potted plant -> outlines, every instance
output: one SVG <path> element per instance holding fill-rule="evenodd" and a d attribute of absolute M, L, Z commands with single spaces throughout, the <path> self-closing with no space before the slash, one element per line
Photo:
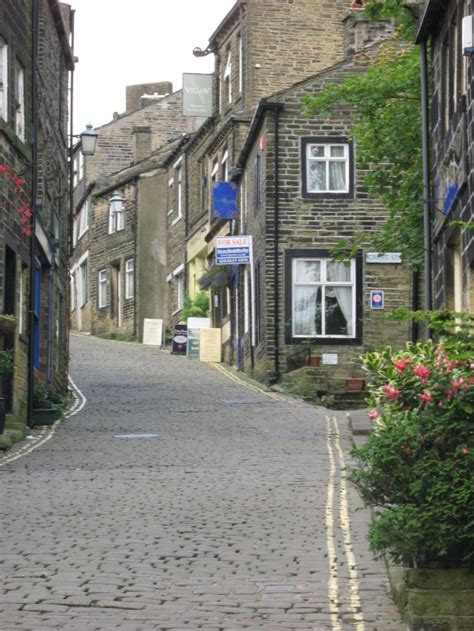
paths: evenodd
<path fill-rule="evenodd" d="M 352 468 L 351 478 L 366 504 L 375 508 L 368 539 L 375 553 L 388 553 L 392 559 L 409 567 L 451 567 L 455 565 L 474 565 L 474 539 L 472 535 L 474 516 L 474 343 L 468 331 L 450 331 L 448 326 L 439 342 L 409 343 L 404 350 L 396 352 L 391 349 L 366 354 L 363 358 L 365 368 L 372 377 L 368 385 L 370 410 L 369 416 L 375 425 L 364 446 L 353 451 L 357 464 Z"/>
<path fill-rule="evenodd" d="M 364 390 L 365 386 L 365 379 L 361 378 L 351 378 L 346 380 L 346 386 L 347 390 L 354 391 L 360 391 Z"/>
<path fill-rule="evenodd" d="M 317 355 L 309 355 L 308 360 L 308 366 L 313 367 L 319 367 L 321 363 L 321 356 Z"/>
<path fill-rule="evenodd" d="M 16 326 L 16 317 L 12 315 L 8 314 L 0 314 L 0 335 L 10 335 L 14 333 Z"/>
<path fill-rule="evenodd" d="M 41 383 L 36 385 L 33 391 L 33 400 L 32 419 L 33 425 L 52 425 L 59 416 L 61 407 L 64 401 L 62 396 L 52 390 L 45 383 Z"/>

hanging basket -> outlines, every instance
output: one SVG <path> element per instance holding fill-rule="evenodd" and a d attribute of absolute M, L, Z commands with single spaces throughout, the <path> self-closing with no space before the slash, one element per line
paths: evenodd
<path fill-rule="evenodd" d="M 14 333 L 16 328 L 16 320 L 15 316 L 5 314 L 0 316 L 0 335 L 10 335 Z"/>
<path fill-rule="evenodd" d="M 202 290 L 209 290 L 218 291 L 229 285 L 230 279 L 230 267 L 226 265 L 214 265 L 203 272 L 197 282 L 199 286 Z"/>

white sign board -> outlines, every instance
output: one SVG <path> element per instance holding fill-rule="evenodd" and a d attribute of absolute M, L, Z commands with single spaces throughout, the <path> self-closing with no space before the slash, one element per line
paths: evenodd
<path fill-rule="evenodd" d="M 338 355 L 334 353 L 323 353 L 322 356 L 322 364 L 325 365 L 337 365 L 338 363 Z"/>
<path fill-rule="evenodd" d="M 188 331 L 191 330 L 206 328 L 210 328 L 211 325 L 210 318 L 190 317 L 189 317 L 187 321 Z"/>
<path fill-rule="evenodd" d="M 161 347 L 163 343 L 163 319 L 144 319 L 143 336 L 143 344 L 146 345 L 159 346 Z"/>
<path fill-rule="evenodd" d="M 252 259 L 252 236 L 242 235 L 234 236 L 220 237 L 216 238 L 216 248 L 215 252 L 216 260 L 216 264 L 221 265 L 219 264 L 227 265 L 250 264 Z"/>
<path fill-rule="evenodd" d="M 371 263 L 394 264 L 398 264 L 402 263 L 401 256 L 401 252 L 388 252 L 384 253 L 374 252 L 366 252 L 366 263 Z"/>
<path fill-rule="evenodd" d="M 204 362 L 222 362 L 222 357 L 221 334 L 221 329 L 216 328 L 200 329 L 200 360 Z"/>

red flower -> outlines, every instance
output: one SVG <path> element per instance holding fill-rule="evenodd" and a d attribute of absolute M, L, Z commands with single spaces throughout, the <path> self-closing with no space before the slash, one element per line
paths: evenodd
<path fill-rule="evenodd" d="M 404 359 L 394 360 L 393 363 L 396 369 L 402 372 L 411 364 L 411 359 L 407 358 L 408 359 Z"/>
<path fill-rule="evenodd" d="M 9 166 L 5 164 L 1 165 L 0 166 L 0 174 L 4 174 L 9 172 Z"/>
<path fill-rule="evenodd" d="M 401 392 L 389 384 L 387 384 L 383 386 L 383 390 L 384 390 L 389 400 L 395 400 L 399 397 L 400 393 Z"/>
<path fill-rule="evenodd" d="M 379 415 L 377 411 L 375 410 L 373 410 L 368 413 L 368 418 L 371 420 L 375 420 L 377 419 Z"/>
<path fill-rule="evenodd" d="M 419 377 L 419 378 L 422 383 L 426 382 L 430 375 L 430 370 L 425 366 L 421 364 L 417 364 L 413 369 L 412 374 L 415 376 Z"/>
<path fill-rule="evenodd" d="M 431 392 L 427 391 L 426 390 L 423 394 L 419 395 L 418 396 L 421 401 L 426 405 L 427 405 L 432 402 L 432 396 Z"/>

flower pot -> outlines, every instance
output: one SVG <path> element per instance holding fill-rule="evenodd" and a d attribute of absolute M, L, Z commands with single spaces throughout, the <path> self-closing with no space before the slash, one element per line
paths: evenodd
<path fill-rule="evenodd" d="M 319 367 L 321 362 L 321 357 L 319 356 L 310 356 L 308 359 L 308 366 L 313 367 Z"/>
<path fill-rule="evenodd" d="M 359 391 L 364 390 L 365 386 L 365 379 L 359 378 L 353 378 L 351 379 L 347 379 L 346 382 L 346 386 L 347 390 L 355 391 Z"/>
<path fill-rule="evenodd" d="M 4 315 L 0 315 L 0 335 L 10 335 L 14 333 L 16 326 L 16 322 L 15 318 L 9 317 Z"/>
<path fill-rule="evenodd" d="M 57 419 L 59 415 L 58 407 L 54 406 L 49 408 L 40 408 L 32 410 L 32 422 L 33 426 L 40 425 L 53 425 Z"/>

